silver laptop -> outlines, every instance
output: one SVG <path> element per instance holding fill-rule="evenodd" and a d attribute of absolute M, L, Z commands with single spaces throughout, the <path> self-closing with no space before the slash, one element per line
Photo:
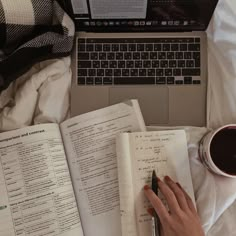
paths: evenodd
<path fill-rule="evenodd" d="M 206 122 L 207 67 L 207 45 L 205 29 L 208 25 L 217 4 L 218 0 L 71 0 L 69 8 L 75 21 L 77 31 L 75 45 L 73 50 L 72 65 L 73 78 L 71 92 L 71 112 L 72 116 L 84 113 L 129 99 L 138 99 L 147 125 L 185 125 L 204 126 Z"/>

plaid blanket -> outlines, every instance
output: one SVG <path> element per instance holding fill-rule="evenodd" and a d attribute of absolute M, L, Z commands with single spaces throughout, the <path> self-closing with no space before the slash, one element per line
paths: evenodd
<path fill-rule="evenodd" d="M 73 44 L 73 40 L 75 31 L 73 22 L 61 6 L 61 0 L 0 0 L 0 90 L 5 88 L 14 80 L 25 72 L 35 63 L 47 59 L 66 56 L 70 54 Z"/>

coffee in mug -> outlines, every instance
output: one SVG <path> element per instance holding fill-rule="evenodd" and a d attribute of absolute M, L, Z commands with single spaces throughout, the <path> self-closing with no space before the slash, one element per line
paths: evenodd
<path fill-rule="evenodd" d="M 220 128 L 215 131 L 211 131 L 204 136 L 200 142 L 199 151 L 200 158 L 204 165 L 211 171 L 218 174 L 229 177 L 236 178 L 236 124 L 230 124 L 232 125 L 227 125 Z"/>

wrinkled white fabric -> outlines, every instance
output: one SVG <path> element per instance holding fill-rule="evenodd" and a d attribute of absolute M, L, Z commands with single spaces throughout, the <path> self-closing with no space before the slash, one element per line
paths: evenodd
<path fill-rule="evenodd" d="M 43 62 L 36 65 L 27 73 L 16 81 L 5 91 L 0 96 L 0 131 L 10 130 L 34 124 L 53 122 L 59 123 L 68 117 L 69 105 L 69 90 L 71 81 L 70 58 L 62 58 L 64 59 L 52 60 Z M 211 22 L 207 31 L 209 55 L 208 60 L 209 76 L 208 99 L 208 127 L 214 129 L 229 123 L 236 123 L 236 0 L 220 0 Z M 207 236 L 236 236 L 236 226 L 235 222 L 236 216 L 236 180 L 215 175 L 204 168 L 199 159 L 198 152 L 198 143 L 202 136 L 207 132 L 207 128 L 185 127 L 187 133 L 191 172 L 198 211 L 205 231 Z"/>
<path fill-rule="evenodd" d="M 59 123 L 64 120 L 68 116 L 69 106 L 69 93 L 71 81 L 70 57 L 61 59 L 45 61 L 34 66 L 31 70 L 11 84 L 8 89 L 2 92 L 0 96 L 0 131 L 5 131 L 40 123 L 45 123 L 54 122 Z"/>

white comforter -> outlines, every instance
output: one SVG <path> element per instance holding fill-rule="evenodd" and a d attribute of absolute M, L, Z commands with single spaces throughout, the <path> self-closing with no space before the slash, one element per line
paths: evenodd
<path fill-rule="evenodd" d="M 37 64 L 26 74 L 14 83 L 5 91 L 0 96 L 0 130 L 4 131 L 39 123 L 55 122 L 59 123 L 67 118 L 69 113 L 69 91 L 71 79 L 70 62 L 70 57 L 58 60 L 52 60 Z M 209 59 L 208 119 L 208 128 L 215 128 L 228 123 L 236 123 L 236 0 L 220 0 L 214 16 L 208 29 Z M 200 215 L 206 234 L 210 236 L 220 236 L 225 235 L 232 236 L 236 236 L 236 178 L 235 180 L 214 175 L 204 168 L 200 162 L 198 156 L 198 143 L 200 139 L 207 130 L 207 128 L 185 127 L 188 138 L 188 145 L 192 176 L 198 211 Z"/>

